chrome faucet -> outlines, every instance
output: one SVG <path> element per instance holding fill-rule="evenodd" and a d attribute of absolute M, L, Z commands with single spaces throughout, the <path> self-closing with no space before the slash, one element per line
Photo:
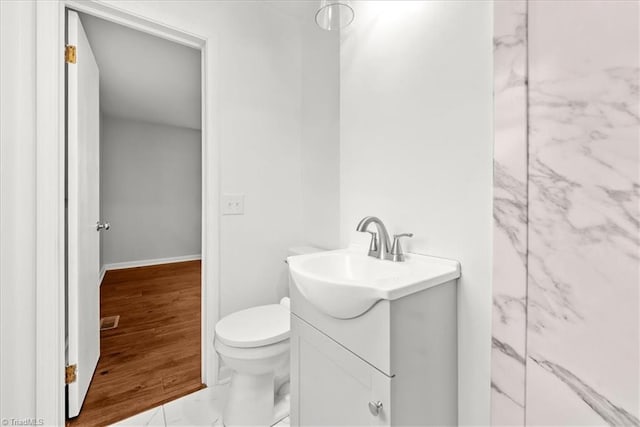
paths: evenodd
<path fill-rule="evenodd" d="M 356 230 L 360 232 L 369 232 L 372 236 L 368 254 L 369 256 L 376 257 L 382 260 L 391 259 L 389 248 L 389 236 L 385 226 L 379 218 L 372 216 L 367 216 L 361 220 L 357 226 Z M 368 231 L 367 228 L 372 223 L 377 227 L 377 233 L 375 232 Z"/>
<path fill-rule="evenodd" d="M 405 237 L 412 237 L 413 233 L 406 233 L 394 235 L 393 245 L 391 245 L 387 230 L 383 223 L 379 218 L 372 216 L 367 216 L 361 220 L 357 226 L 356 230 L 360 232 L 368 232 L 372 236 L 369 248 L 368 255 L 383 260 L 391 260 L 395 262 L 401 262 L 406 259 L 400 244 L 400 238 Z M 376 227 L 377 232 L 372 232 L 367 229 L 372 222 Z"/>

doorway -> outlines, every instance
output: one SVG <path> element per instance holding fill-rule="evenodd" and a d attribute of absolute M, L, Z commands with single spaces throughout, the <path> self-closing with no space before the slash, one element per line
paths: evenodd
<path fill-rule="evenodd" d="M 90 15 L 67 10 L 67 126 L 66 222 L 67 236 L 67 352 L 67 414 L 72 425 L 103 425 L 117 421 L 202 388 L 202 272 L 201 268 L 202 228 L 202 200 L 201 58 L 200 51 Z"/>

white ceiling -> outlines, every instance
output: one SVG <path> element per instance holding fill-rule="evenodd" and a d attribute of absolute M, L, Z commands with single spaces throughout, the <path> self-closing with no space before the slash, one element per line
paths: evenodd
<path fill-rule="evenodd" d="M 163 39 L 91 16 L 80 13 L 81 20 L 100 70 L 100 99 L 101 111 L 107 115 L 194 129 L 201 129 L 201 84 L 200 51 Z"/>

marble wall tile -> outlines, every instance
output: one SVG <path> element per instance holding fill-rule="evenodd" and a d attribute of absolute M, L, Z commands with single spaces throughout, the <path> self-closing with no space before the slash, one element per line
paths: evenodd
<path fill-rule="evenodd" d="M 640 246 L 639 219 L 640 185 L 639 172 L 640 118 L 638 110 L 640 3 L 636 1 L 588 1 L 529 1 L 529 72 L 528 319 L 526 367 L 526 424 L 534 425 L 638 425 L 639 380 L 639 254 Z"/>
<path fill-rule="evenodd" d="M 495 42 L 494 303 L 492 369 L 492 425 L 639 425 L 640 325 L 640 155 L 640 1 L 518 1 L 495 1 Z"/>
<path fill-rule="evenodd" d="M 525 387 L 525 366 L 527 227 L 527 105 L 526 72 L 527 44 L 526 0 L 495 1 L 494 16 L 494 191 L 494 231 L 493 306 L 491 395 L 491 421 L 493 425 L 506 425 L 515 426 L 524 424 Z"/>

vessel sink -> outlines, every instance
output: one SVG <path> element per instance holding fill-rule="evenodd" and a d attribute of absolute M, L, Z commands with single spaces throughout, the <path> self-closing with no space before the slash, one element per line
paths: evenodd
<path fill-rule="evenodd" d="M 358 247 L 289 257 L 288 262 L 294 285 L 307 300 L 319 310 L 335 318 L 346 319 L 357 317 L 365 313 L 380 300 L 394 300 L 455 279 L 460 276 L 460 264 L 456 261 L 416 254 L 406 254 L 405 262 L 396 262 L 374 258 L 367 255 L 366 250 Z"/>

